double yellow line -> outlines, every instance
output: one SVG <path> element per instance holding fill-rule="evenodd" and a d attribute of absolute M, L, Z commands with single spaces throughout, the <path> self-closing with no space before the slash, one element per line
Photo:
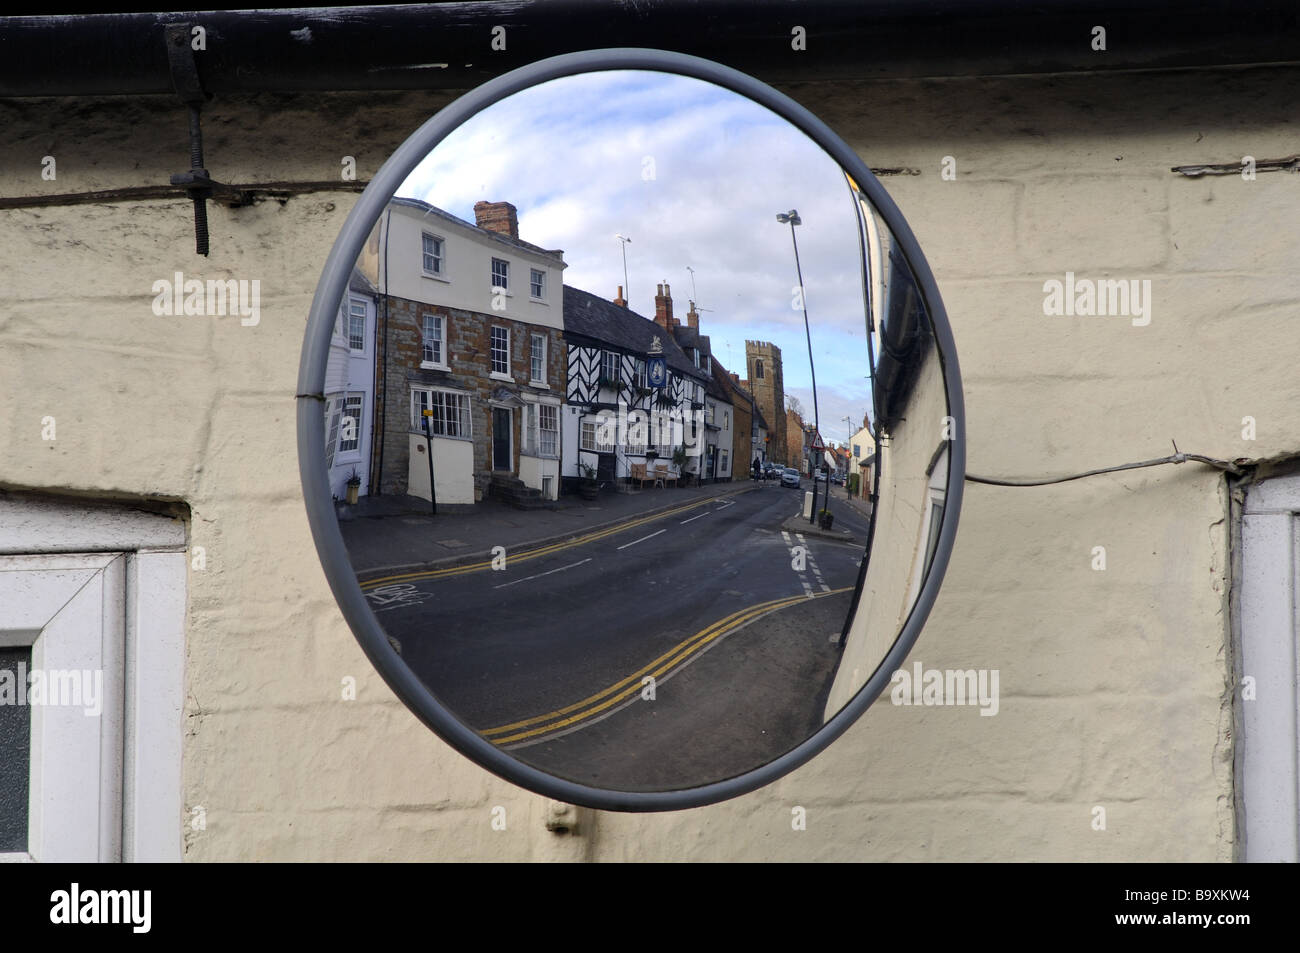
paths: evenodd
<path fill-rule="evenodd" d="M 751 621 L 795 604 L 850 591 L 852 586 L 810 595 L 801 594 L 769 601 L 741 609 L 694 634 L 639 670 L 588 698 L 548 713 L 483 731 L 482 735 L 496 745 L 506 745 L 556 732 L 593 718 L 642 690 L 642 681 L 647 675 L 658 681 L 691 658 L 701 653 L 709 644 Z"/>
<path fill-rule="evenodd" d="M 514 563 L 530 560 L 596 541 L 648 523 L 669 517 L 736 494 L 728 493 L 700 500 L 634 520 L 619 524 L 572 539 L 540 547 L 536 549 L 507 555 L 509 562 Z M 361 582 L 361 590 L 366 591 L 385 585 L 466 574 L 490 568 L 494 560 L 488 559 L 480 562 L 437 569 L 421 570 L 379 577 Z"/>

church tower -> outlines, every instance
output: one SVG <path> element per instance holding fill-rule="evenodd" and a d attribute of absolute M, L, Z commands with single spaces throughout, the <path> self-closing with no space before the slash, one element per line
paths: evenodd
<path fill-rule="evenodd" d="M 767 424 L 769 438 L 767 458 L 786 465 L 786 423 L 781 350 L 770 342 L 746 340 L 747 382 L 746 387 L 753 396 Z"/>

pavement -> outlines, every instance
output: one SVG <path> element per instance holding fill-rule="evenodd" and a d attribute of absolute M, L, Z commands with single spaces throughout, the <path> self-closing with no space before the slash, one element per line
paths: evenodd
<path fill-rule="evenodd" d="M 338 506 L 340 527 L 354 570 L 359 574 L 414 567 L 451 566 L 477 561 L 490 554 L 482 542 L 490 539 L 493 546 L 503 546 L 509 552 L 560 542 L 632 519 L 723 496 L 749 492 L 779 493 L 781 489 L 775 481 L 744 480 L 693 487 L 648 488 L 629 492 L 603 491 L 595 501 L 587 501 L 576 495 L 564 496 L 544 509 L 520 510 L 488 498 L 467 511 L 467 507 L 431 515 L 429 501 L 406 495 L 363 496 L 357 504 Z"/>

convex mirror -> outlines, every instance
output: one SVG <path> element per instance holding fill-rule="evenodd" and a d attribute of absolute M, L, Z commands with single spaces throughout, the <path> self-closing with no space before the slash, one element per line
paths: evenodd
<path fill-rule="evenodd" d="M 655 811 L 708 803 L 751 790 L 790 770 L 830 743 L 882 693 L 917 637 L 940 583 L 956 530 L 964 465 L 963 409 L 953 339 L 930 270 L 897 208 L 861 159 L 805 109 L 753 79 L 707 61 L 654 51 L 612 50 L 549 59 L 491 82 L 438 113 L 395 153 L 365 190 L 332 250 L 309 317 L 299 383 L 300 467 L 314 538 L 333 591 L 363 648 L 391 687 L 441 737 L 488 769 L 542 794 L 599 808 Z"/>

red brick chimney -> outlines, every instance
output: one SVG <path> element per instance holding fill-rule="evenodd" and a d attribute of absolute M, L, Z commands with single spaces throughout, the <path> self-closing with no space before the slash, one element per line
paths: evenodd
<path fill-rule="evenodd" d="M 616 297 L 613 301 L 613 304 L 625 308 L 627 307 L 627 301 L 623 298 L 624 290 L 623 286 L 618 286 L 618 292 Z"/>
<path fill-rule="evenodd" d="M 695 302 L 690 300 L 690 306 L 687 315 L 687 324 L 692 329 L 698 331 L 699 327 L 699 315 L 696 310 Z"/>
<path fill-rule="evenodd" d="M 674 324 L 672 302 L 669 286 L 666 282 L 657 286 L 657 294 L 655 298 L 655 322 L 670 331 Z"/>
<path fill-rule="evenodd" d="M 494 202 L 480 201 L 475 203 L 474 210 L 477 227 L 503 234 L 517 240 L 519 236 L 517 216 L 517 208 L 508 202 Z"/>

